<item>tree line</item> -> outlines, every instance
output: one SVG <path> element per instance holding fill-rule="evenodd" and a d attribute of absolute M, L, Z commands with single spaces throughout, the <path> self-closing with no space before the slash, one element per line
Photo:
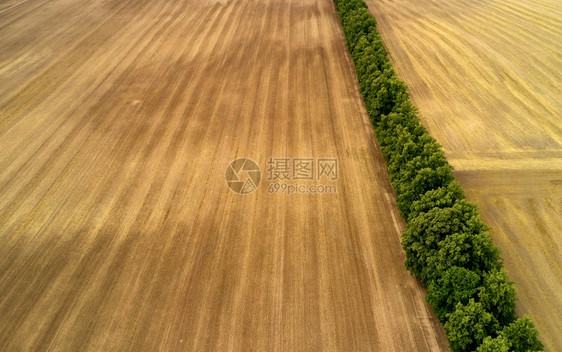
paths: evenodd
<path fill-rule="evenodd" d="M 405 84 L 397 77 L 376 27 L 376 22 L 363 0 L 334 0 L 342 25 L 348 49 L 354 62 L 361 94 L 387 164 L 398 207 L 407 224 L 402 236 L 402 245 L 406 253 L 406 267 L 428 288 L 427 300 L 444 326 L 452 351 L 537 351 L 543 348 L 533 323 L 529 317 L 517 318 L 515 312 L 516 297 L 513 282 L 508 280 L 497 247 L 493 244 L 486 225 L 481 219 L 476 206 L 466 200 L 463 191 L 453 175 L 453 170 L 439 144 L 421 124 L 416 110 L 409 98 Z"/>

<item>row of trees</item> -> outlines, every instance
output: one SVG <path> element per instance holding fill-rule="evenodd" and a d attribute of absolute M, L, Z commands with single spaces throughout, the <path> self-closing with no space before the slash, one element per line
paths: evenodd
<path fill-rule="evenodd" d="M 475 205 L 466 200 L 441 147 L 421 124 L 416 110 L 410 101 L 405 84 L 395 74 L 382 41 L 376 30 L 376 23 L 363 0 L 334 0 L 343 28 L 348 48 L 355 64 L 360 90 L 387 163 L 392 185 L 397 197 L 397 205 L 408 225 L 402 236 L 402 244 L 407 256 L 406 265 L 413 275 L 419 278 L 428 289 L 427 299 L 443 324 L 453 351 L 533 351 L 543 349 L 533 324 L 528 317 L 517 319 L 515 312 L 515 292 L 513 283 L 508 280 L 497 248 L 493 243 Z"/>

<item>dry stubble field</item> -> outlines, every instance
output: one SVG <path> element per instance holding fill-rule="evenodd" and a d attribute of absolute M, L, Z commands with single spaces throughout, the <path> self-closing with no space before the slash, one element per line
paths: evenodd
<path fill-rule="evenodd" d="M 547 350 L 562 350 L 562 319 L 558 313 L 562 305 L 562 15 L 562 2 L 555 0 L 490 0 L 470 1 L 368 0 L 370 9 L 377 19 L 379 30 L 393 58 L 398 74 L 407 82 L 414 102 L 419 107 L 422 120 L 444 148 L 469 199 L 478 202 L 483 219 L 491 226 L 494 241 L 500 248 L 507 268 L 518 289 L 518 313 L 532 315 Z"/>
<path fill-rule="evenodd" d="M 432 351 L 448 349 L 443 331 L 424 299 L 425 292 L 404 268 L 399 236 L 403 225 L 396 208 L 384 164 L 358 93 L 341 29 L 331 0 L 301 1 L 165 1 L 37 0 L 0 3 L 0 350 L 136 351 L 213 350 L 325 350 Z M 228 190 L 223 176 L 229 162 L 239 157 L 251 157 L 264 169 L 269 156 L 339 158 L 338 194 L 312 195 L 269 195 L 264 181 L 257 191 L 244 197 Z"/>

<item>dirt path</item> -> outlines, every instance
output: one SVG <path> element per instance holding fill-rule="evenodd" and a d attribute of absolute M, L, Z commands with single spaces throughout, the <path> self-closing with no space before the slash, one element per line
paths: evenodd
<path fill-rule="evenodd" d="M 208 350 L 304 351 L 321 350 L 432 351 L 448 349 L 443 331 L 424 299 L 425 291 L 406 271 L 398 234 L 402 228 L 380 152 L 358 94 L 340 26 L 331 1 L 103 1 L 25 1 L 0 4 L 0 266 L 0 350 L 153 351 Z M 269 157 L 338 159 L 338 179 L 321 181 L 338 190 L 331 194 L 268 194 L 267 163 Z M 224 176 L 230 161 L 244 156 L 256 160 L 262 171 L 262 182 L 256 191 L 244 196 L 228 190 Z M 299 181 L 308 187 L 318 182 Z"/>
<path fill-rule="evenodd" d="M 531 315 L 548 350 L 562 350 L 562 319 L 555 314 L 562 305 L 562 90 L 562 2 L 553 0 L 449 1 L 371 0 L 367 2 L 378 21 L 379 29 L 390 51 L 399 75 L 408 83 L 414 103 L 419 107 L 423 122 L 444 147 L 468 198 L 478 203 L 483 217 L 492 228 L 493 240 L 500 248 L 511 278 L 518 285 L 518 313 Z"/>

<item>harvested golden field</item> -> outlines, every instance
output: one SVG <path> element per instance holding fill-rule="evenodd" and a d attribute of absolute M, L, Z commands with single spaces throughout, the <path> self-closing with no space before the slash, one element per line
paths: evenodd
<path fill-rule="evenodd" d="M 385 167 L 364 107 L 360 103 L 353 70 L 332 0 L 257 1 L 42 0 L 0 3 L 0 291 L 0 350 L 111 351 L 317 351 L 432 351 L 448 349 L 443 330 L 424 298 L 425 290 L 406 272 L 399 234 L 404 225 L 397 210 Z M 337 159 L 337 178 L 321 181 L 337 188 L 337 192 L 320 194 L 269 194 L 268 158 Z M 243 196 L 228 189 L 224 174 L 232 160 L 246 157 L 254 159 L 261 169 L 261 182 L 256 191 Z M 298 181 L 309 187 L 312 181 Z"/>
<path fill-rule="evenodd" d="M 554 0 L 445 1 L 415 0 L 378 1 L 368 0 L 369 8 L 377 19 L 379 30 L 390 52 L 398 73 L 406 82 L 424 123 L 443 146 L 469 199 L 477 203 L 484 219 L 492 228 L 491 232 L 495 242 L 500 248 L 507 268 L 518 289 L 518 313 L 530 315 L 534 320 L 547 350 L 562 350 L 562 317 L 557 313 L 562 305 L 562 35 L 562 2 Z"/>

